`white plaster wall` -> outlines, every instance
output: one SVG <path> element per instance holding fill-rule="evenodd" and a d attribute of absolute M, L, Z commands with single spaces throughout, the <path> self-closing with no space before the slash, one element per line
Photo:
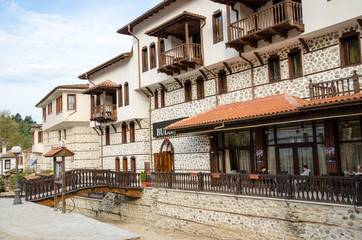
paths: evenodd
<path fill-rule="evenodd" d="M 32 133 L 33 134 L 34 134 L 33 140 L 34 138 L 34 144 L 32 146 L 32 152 L 41 153 L 43 153 L 43 149 L 44 133 L 43 136 L 43 141 L 39 143 L 39 134 L 40 130 L 37 130 Z"/>

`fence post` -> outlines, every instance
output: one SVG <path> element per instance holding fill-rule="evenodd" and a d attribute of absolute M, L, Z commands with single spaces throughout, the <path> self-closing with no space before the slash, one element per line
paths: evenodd
<path fill-rule="evenodd" d="M 310 101 L 314 100 L 315 96 L 314 95 L 314 91 L 313 86 L 312 79 L 309 79 L 309 87 L 310 97 Z"/>
<path fill-rule="evenodd" d="M 203 176 L 202 172 L 199 172 L 198 175 L 198 189 L 199 191 L 203 191 L 204 189 L 204 183 Z"/>
<path fill-rule="evenodd" d="M 236 194 L 240 195 L 241 193 L 241 178 L 242 180 L 241 175 L 240 173 L 237 173 L 237 183 L 236 181 L 237 186 L 237 190 Z"/>
<path fill-rule="evenodd" d="M 356 193 L 355 198 L 355 205 L 358 206 L 362 206 L 362 188 L 361 184 L 362 176 L 355 176 L 355 189 Z"/>
<path fill-rule="evenodd" d="M 290 174 L 288 174 L 287 181 L 287 199 L 292 199 L 292 196 L 293 182 Z"/>
<path fill-rule="evenodd" d="M 357 72 L 356 70 L 352 71 L 354 72 L 352 76 L 353 80 L 354 94 L 355 92 L 355 94 L 360 92 L 359 80 L 358 77 Z"/>
<path fill-rule="evenodd" d="M 172 188 L 172 172 L 168 172 L 168 188 Z"/>

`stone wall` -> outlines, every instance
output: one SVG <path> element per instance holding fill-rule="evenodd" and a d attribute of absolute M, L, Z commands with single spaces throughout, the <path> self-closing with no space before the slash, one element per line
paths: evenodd
<path fill-rule="evenodd" d="M 195 192 L 150 188 L 145 188 L 141 199 L 133 199 L 120 195 L 110 193 L 102 200 L 95 200 L 79 197 L 75 197 L 75 211 L 91 217 L 98 217 L 116 220 L 122 220 L 135 223 L 149 225 L 155 227 L 181 231 L 223 239 L 355 239 L 359 239 L 362 234 L 362 214 L 357 214 L 352 206 L 294 201 L 288 201 L 288 206 L 284 200 L 255 197 Z M 69 207 L 73 206 L 72 202 L 68 200 Z"/>

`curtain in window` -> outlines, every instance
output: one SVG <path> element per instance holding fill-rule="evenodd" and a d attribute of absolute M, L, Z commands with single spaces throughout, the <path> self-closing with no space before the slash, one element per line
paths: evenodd
<path fill-rule="evenodd" d="M 349 57 L 349 64 L 358 63 L 360 62 L 359 46 L 359 42 L 358 44 L 359 39 L 356 37 L 352 37 L 347 40 L 349 41 L 346 41 L 348 46 L 346 49 L 347 49 Z"/>
<path fill-rule="evenodd" d="M 268 164 L 268 170 L 270 170 L 270 174 L 274 174 L 278 173 L 276 171 L 276 166 L 275 151 L 275 147 L 273 146 L 271 146 L 267 148 Z"/>
<path fill-rule="evenodd" d="M 290 174 L 294 174 L 294 169 L 293 156 L 293 152 L 292 148 L 281 148 L 279 149 L 280 167 L 280 171 L 286 171 Z"/>
<path fill-rule="evenodd" d="M 303 172 L 303 165 L 308 165 L 308 167 L 314 174 L 313 167 L 313 158 L 312 147 L 299 147 L 297 148 L 298 156 L 298 166 L 299 174 Z"/>
<path fill-rule="evenodd" d="M 347 176 L 349 173 L 353 173 L 356 172 L 356 169 L 359 164 L 362 164 L 362 143 L 360 142 L 352 142 L 350 143 L 344 143 L 340 144 L 340 148 L 341 162 L 342 170 Z"/>
<path fill-rule="evenodd" d="M 251 172 L 250 165 L 250 154 L 249 150 L 239 150 L 239 163 L 240 171 L 242 170 L 246 170 L 247 173 L 249 173 Z"/>

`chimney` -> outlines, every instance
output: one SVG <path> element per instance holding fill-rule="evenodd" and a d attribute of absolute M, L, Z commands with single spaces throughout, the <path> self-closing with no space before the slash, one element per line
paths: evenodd
<path fill-rule="evenodd" d="M 5 154 L 6 152 L 6 147 L 7 147 L 4 143 L 2 146 L 2 154 Z"/>

